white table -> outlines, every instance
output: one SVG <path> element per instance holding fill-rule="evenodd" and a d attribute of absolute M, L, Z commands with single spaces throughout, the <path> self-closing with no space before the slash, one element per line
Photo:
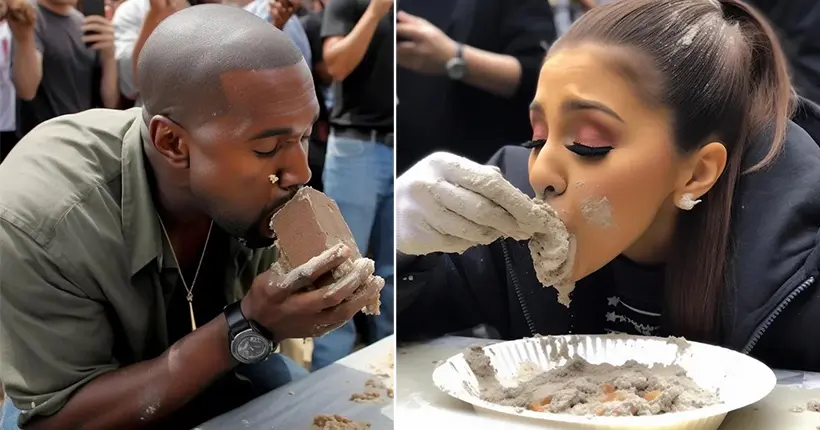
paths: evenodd
<path fill-rule="evenodd" d="M 371 364 L 379 365 L 387 360 L 388 355 L 394 351 L 395 339 L 392 335 L 344 358 L 329 366 L 312 373 L 305 378 L 286 385 L 270 392 L 236 409 L 215 418 L 193 430 L 235 430 L 240 429 L 257 430 L 281 429 L 310 430 L 314 416 L 324 414 L 338 414 L 357 421 L 365 421 L 371 423 L 373 430 L 384 430 L 393 429 L 393 416 L 394 408 L 392 399 L 387 398 L 379 403 L 357 403 L 349 400 L 351 394 L 364 392 L 366 380 L 377 378 Z"/>
<path fill-rule="evenodd" d="M 477 428 L 497 428 L 505 430 L 544 429 L 546 424 L 533 424 L 501 419 L 486 415 L 478 415 L 470 405 L 441 392 L 432 382 L 432 373 L 438 361 L 447 359 L 472 345 L 498 342 L 493 340 L 459 337 L 445 337 L 433 341 L 399 348 L 396 357 L 396 429 L 404 430 L 449 428 L 464 429 L 473 426 Z M 791 409 L 812 399 L 820 399 L 820 374 L 805 372 L 775 371 L 778 378 L 778 385 L 769 396 L 755 404 L 729 414 L 719 430 L 820 430 L 820 413 L 810 412 L 794 413 Z"/>

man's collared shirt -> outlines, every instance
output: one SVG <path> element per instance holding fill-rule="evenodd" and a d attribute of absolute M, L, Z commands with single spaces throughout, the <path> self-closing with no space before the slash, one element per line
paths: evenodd
<path fill-rule="evenodd" d="M 55 414 L 78 388 L 106 372 L 160 356 L 178 338 L 190 331 L 187 306 L 174 259 L 161 231 L 150 188 L 141 135 L 141 108 L 124 111 L 91 110 L 50 120 L 27 135 L 0 167 L 0 377 L 10 400 L 22 411 L 20 425 L 37 415 Z M 198 326 L 220 316 L 221 307 L 242 297 L 258 273 L 270 266 L 275 257 L 275 250 L 249 250 L 216 226 L 193 294 Z"/>

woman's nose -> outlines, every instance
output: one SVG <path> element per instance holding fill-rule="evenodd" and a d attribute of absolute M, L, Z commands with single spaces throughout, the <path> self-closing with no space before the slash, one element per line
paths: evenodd
<path fill-rule="evenodd" d="M 284 159 L 278 174 L 280 187 L 285 188 L 304 185 L 310 181 L 312 174 L 308 162 L 308 149 L 307 144 L 302 144 L 298 145 L 292 145 L 285 153 L 286 158 Z"/>
<path fill-rule="evenodd" d="M 562 161 L 561 152 L 563 149 L 558 145 L 547 142 L 531 159 L 531 163 L 529 175 L 531 184 L 537 196 L 546 199 L 562 195 L 566 190 L 567 186 L 566 178 L 565 165 Z"/>

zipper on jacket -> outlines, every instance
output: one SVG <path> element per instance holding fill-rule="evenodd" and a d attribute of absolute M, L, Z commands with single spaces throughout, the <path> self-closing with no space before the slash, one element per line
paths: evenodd
<path fill-rule="evenodd" d="M 808 289 L 815 281 L 815 276 L 810 276 L 791 292 L 758 327 L 741 352 L 748 355 L 756 345 L 764 334 L 773 323 L 774 321 L 793 300 L 804 291 Z"/>
<path fill-rule="evenodd" d="M 501 240 L 500 242 L 505 261 L 505 264 L 507 271 L 510 276 L 514 289 L 528 326 L 531 332 L 531 336 L 536 336 L 537 333 L 522 292 L 519 287 L 518 281 L 507 247 L 505 240 Z"/>

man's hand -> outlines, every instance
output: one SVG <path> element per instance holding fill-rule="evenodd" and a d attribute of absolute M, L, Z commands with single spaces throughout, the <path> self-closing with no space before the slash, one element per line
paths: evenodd
<path fill-rule="evenodd" d="M 581 6 L 583 11 L 586 12 L 597 6 L 597 0 L 578 0 Z"/>
<path fill-rule="evenodd" d="M 240 305 L 246 318 L 253 320 L 272 332 L 276 341 L 292 338 L 304 338 L 320 336 L 339 327 L 349 320 L 360 310 L 375 299 L 384 284 L 383 279 L 371 275 L 374 271 L 373 261 L 365 258 L 350 261 L 351 250 L 343 245 L 337 245 L 288 273 L 283 273 L 277 262 L 272 269 L 259 275 Z M 331 272 L 336 281 L 326 287 L 314 289 L 314 282 Z"/>
<path fill-rule="evenodd" d="M 34 35 L 34 25 L 36 21 L 36 11 L 32 5 L 26 0 L 0 0 L 4 4 L 0 8 L 5 9 L 5 13 L 0 13 L 0 16 L 5 15 L 8 20 L 10 30 L 14 38 L 21 41 L 27 41 L 32 39 Z"/>
<path fill-rule="evenodd" d="M 372 9 L 376 16 L 380 18 L 386 15 L 390 11 L 394 4 L 394 0 L 371 0 L 371 1 L 368 7 Z"/>
<path fill-rule="evenodd" d="M 301 0 L 268 0 L 269 13 L 270 15 L 272 24 L 279 29 L 283 30 L 287 22 L 292 16 L 301 3 Z"/>
<path fill-rule="evenodd" d="M 189 6 L 188 0 L 150 0 L 150 7 L 149 14 L 155 19 L 160 21 L 166 18 L 172 14 Z"/>
<path fill-rule="evenodd" d="M 438 28 L 426 20 L 400 11 L 397 17 L 398 22 L 396 30 L 397 38 L 403 40 L 397 44 L 397 62 L 400 66 L 417 72 L 431 74 L 444 74 L 446 70 L 446 63 L 457 54 L 457 43 Z"/>
<path fill-rule="evenodd" d="M 82 41 L 90 46 L 90 48 L 99 51 L 103 58 L 113 58 L 114 54 L 114 27 L 110 20 L 105 17 L 94 15 L 90 15 L 85 17 L 84 23 L 81 29 L 84 34 Z"/>

